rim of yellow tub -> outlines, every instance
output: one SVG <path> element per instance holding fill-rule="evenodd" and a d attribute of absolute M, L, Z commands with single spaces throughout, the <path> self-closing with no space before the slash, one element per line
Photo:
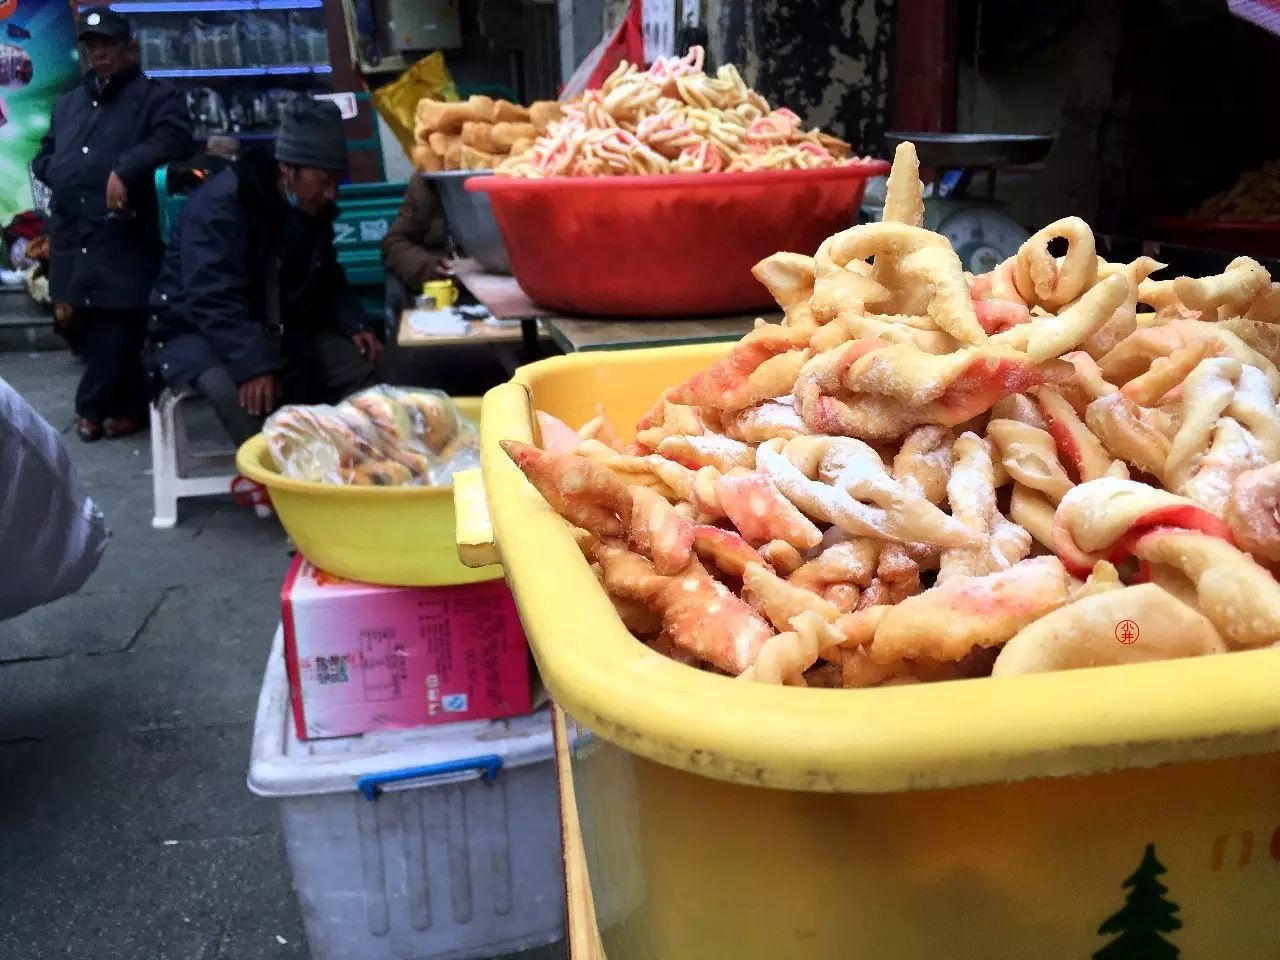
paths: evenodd
<path fill-rule="evenodd" d="M 579 354 L 545 360 L 517 371 L 513 380 L 485 394 L 482 423 L 482 468 L 495 540 L 545 683 L 561 706 L 586 728 L 630 751 L 672 767 L 741 784 L 808 791 L 881 792 L 927 789 L 1040 777 L 1095 774 L 1128 768 L 1280 751 L 1280 648 L 1192 659 L 1024 676 L 854 690 L 776 687 L 743 682 L 690 668 L 651 651 L 627 632 L 562 522 L 498 446 L 500 439 L 534 441 L 530 386 L 540 374 L 602 362 L 597 356 Z M 709 361 L 727 348 L 724 344 L 640 351 L 702 350 Z"/>

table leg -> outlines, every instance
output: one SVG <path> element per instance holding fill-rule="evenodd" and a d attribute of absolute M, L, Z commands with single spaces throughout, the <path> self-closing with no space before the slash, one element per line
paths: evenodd
<path fill-rule="evenodd" d="M 531 362 L 537 359 L 540 355 L 538 332 L 538 321 L 534 319 L 522 319 L 521 324 L 523 351 L 526 362 Z"/>
<path fill-rule="evenodd" d="M 512 376 L 517 368 L 527 361 L 523 349 L 516 348 L 515 344 L 500 344 L 494 346 L 493 351 L 495 357 L 508 376 Z"/>

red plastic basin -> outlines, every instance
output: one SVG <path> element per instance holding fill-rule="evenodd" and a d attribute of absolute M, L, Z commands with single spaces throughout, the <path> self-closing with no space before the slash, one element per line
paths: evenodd
<path fill-rule="evenodd" d="M 518 283 L 531 298 L 550 310 L 598 316 L 671 317 L 741 313 L 774 307 L 773 299 L 749 272 L 758 261 L 780 250 L 812 254 L 825 238 L 854 224 L 868 178 L 888 173 L 889 163 L 871 159 L 846 166 L 812 170 L 531 180 L 512 176 L 469 179 L 465 188 L 487 192 Z"/>

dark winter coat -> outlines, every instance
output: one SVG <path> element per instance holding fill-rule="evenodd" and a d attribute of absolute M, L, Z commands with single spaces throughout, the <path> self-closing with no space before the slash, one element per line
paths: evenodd
<path fill-rule="evenodd" d="M 420 293 L 425 282 L 439 278 L 438 266 L 443 255 L 442 249 L 445 231 L 439 203 L 434 190 L 427 178 L 414 175 L 410 180 L 396 220 L 382 241 L 382 254 L 386 269 L 413 295 Z"/>
<path fill-rule="evenodd" d="M 55 103 L 49 129 L 32 164 L 34 175 L 52 190 L 51 251 L 49 266 L 50 295 L 54 302 L 101 309 L 140 310 L 146 307 L 162 254 L 153 174 L 160 165 L 189 156 L 193 150 L 190 120 L 182 96 L 171 85 L 148 78 L 135 66 L 109 79 L 101 89 L 92 71 Z M 106 204 L 107 180 L 113 170 L 126 187 L 129 209 L 121 213 L 109 213 Z"/>
<path fill-rule="evenodd" d="M 269 151 L 253 151 L 197 189 L 183 204 L 152 295 L 150 333 L 160 374 L 169 385 L 183 387 L 214 365 L 224 365 L 237 383 L 283 369 L 293 338 L 321 328 L 350 336 L 370 326 L 356 293 L 349 287 L 334 246 L 333 229 L 336 208 L 325 217 L 309 217 L 289 207 L 277 187 L 277 166 Z"/>

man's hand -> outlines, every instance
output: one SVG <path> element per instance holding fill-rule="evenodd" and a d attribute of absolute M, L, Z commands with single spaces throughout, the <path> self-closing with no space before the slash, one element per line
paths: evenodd
<path fill-rule="evenodd" d="M 124 184 L 113 170 L 109 176 L 106 189 L 106 199 L 108 210 L 119 211 L 126 209 L 128 203 L 127 192 Z"/>
<path fill-rule="evenodd" d="M 376 362 L 383 349 L 382 343 L 372 331 L 363 330 L 352 336 L 352 341 L 362 354 L 366 356 L 372 361 Z"/>
<path fill-rule="evenodd" d="M 436 263 L 435 272 L 437 277 L 446 278 L 452 278 L 455 273 L 457 261 L 449 258 L 442 258 Z"/>
<path fill-rule="evenodd" d="M 252 417 L 264 417 L 274 409 L 278 394 L 278 381 L 275 374 L 267 373 L 244 382 L 238 387 L 238 399 L 240 404 Z"/>

